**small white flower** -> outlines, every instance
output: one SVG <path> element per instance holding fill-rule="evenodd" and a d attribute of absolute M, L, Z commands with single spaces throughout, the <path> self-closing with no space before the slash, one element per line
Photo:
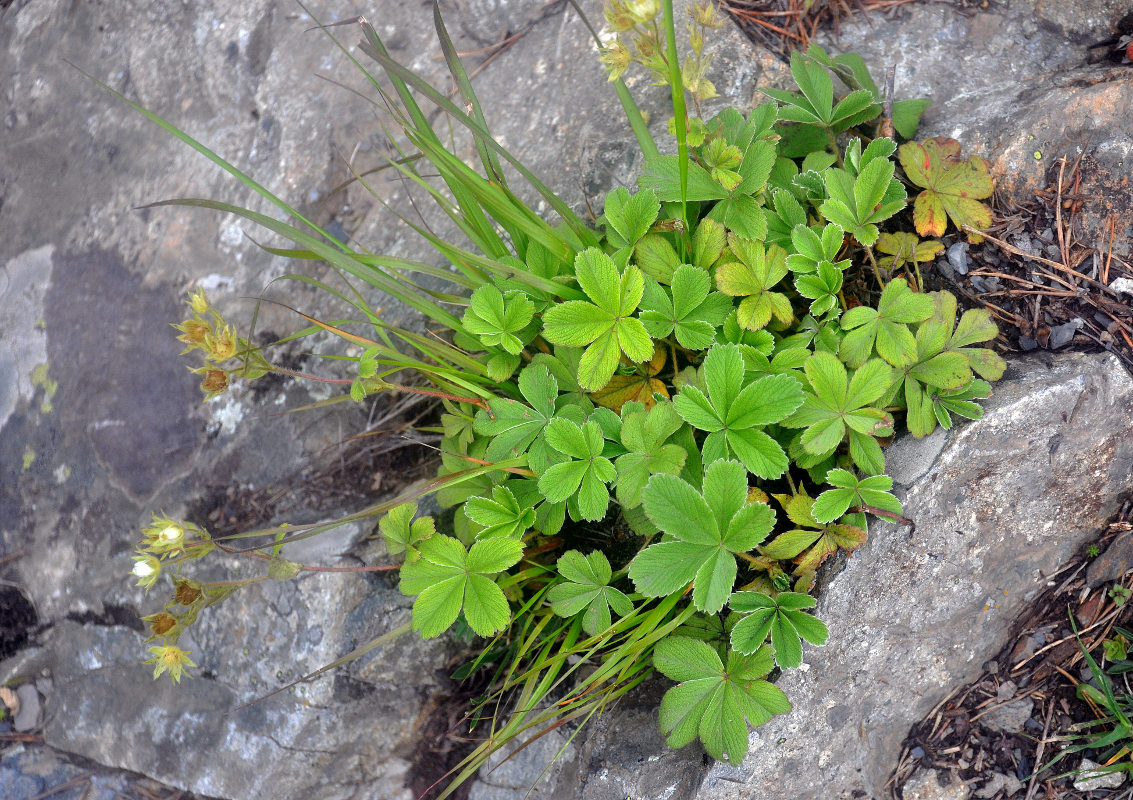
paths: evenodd
<path fill-rule="evenodd" d="M 156 537 L 158 543 L 167 546 L 173 546 L 178 544 L 184 539 L 184 529 L 178 525 L 169 525 L 159 531 Z"/>
<path fill-rule="evenodd" d="M 139 578 L 143 579 L 152 576 L 156 572 L 155 568 L 145 561 L 140 560 L 135 562 L 132 570 L 132 574 Z"/>

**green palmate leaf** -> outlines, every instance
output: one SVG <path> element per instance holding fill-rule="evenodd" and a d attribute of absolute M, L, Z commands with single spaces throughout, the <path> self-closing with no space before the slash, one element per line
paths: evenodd
<path fill-rule="evenodd" d="M 784 247 L 792 247 L 791 236 L 794 229 L 800 225 L 806 226 L 807 220 L 806 212 L 792 193 L 785 188 L 776 188 L 773 194 L 773 210 L 769 209 L 764 212 L 768 225 L 768 230 L 766 236 L 766 243 L 778 245 Z"/>
<path fill-rule="evenodd" d="M 646 159 L 645 166 L 638 183 L 643 190 L 652 190 L 661 202 L 681 202 L 681 187 L 679 161 L 677 155 L 662 155 Z M 730 192 L 712 178 L 710 171 L 692 161 L 688 166 L 686 199 L 693 202 L 726 199 Z"/>
<path fill-rule="evenodd" d="M 399 589 L 404 594 L 417 595 L 412 612 L 412 627 L 424 638 L 433 638 L 447 630 L 462 612 L 470 628 L 480 636 L 489 636 L 505 628 L 510 620 L 510 610 L 503 592 L 491 576 L 508 569 L 521 559 L 523 547 L 517 539 L 496 538 L 478 542 L 468 550 L 456 539 L 446 536 L 435 536 L 420 544 L 420 559 L 402 566 Z"/>
<path fill-rule="evenodd" d="M 880 360 L 874 359 L 866 362 L 849 378 L 842 362 L 830 352 L 818 352 L 807 359 L 803 369 L 812 391 L 805 392 L 802 404 L 796 412 L 781 423 L 788 427 L 805 428 L 800 441 L 806 453 L 818 456 L 832 453 L 844 439 L 849 438 L 851 458 L 866 472 L 879 473 L 884 471 L 884 459 L 875 437 L 892 434 L 893 420 L 887 412 L 871 406 L 893 385 L 893 369 Z"/>
<path fill-rule="evenodd" d="M 489 285 L 480 287 L 472 294 L 468 311 L 464 315 L 462 322 L 466 331 L 478 337 L 484 346 L 499 346 L 512 355 L 519 354 L 525 344 L 518 334 L 531 322 L 534 312 L 534 305 L 521 291 L 510 291 L 505 294 L 495 287 Z"/>
<path fill-rule="evenodd" d="M 816 601 L 808 595 L 792 592 L 780 592 L 776 598 L 757 592 L 736 592 L 728 602 L 732 609 L 745 616 L 731 629 L 732 648 L 741 653 L 753 653 L 759 651 L 770 632 L 776 663 L 782 668 L 798 668 L 802 662 L 802 639 L 821 647 L 829 637 L 826 624 L 801 610 L 813 607 Z"/>
<path fill-rule="evenodd" d="M 798 379 L 788 374 L 768 375 L 744 385 L 744 359 L 740 345 L 715 345 L 704 359 L 703 372 L 707 394 L 695 386 L 685 386 L 674 400 L 674 406 L 682 418 L 692 426 L 709 433 L 703 447 L 705 462 L 736 456 L 752 474 L 767 479 L 779 477 L 787 468 L 788 460 L 780 445 L 761 429 L 765 426 L 782 421 L 798 408 L 804 398 Z"/>
<path fill-rule="evenodd" d="M 611 567 L 605 555 L 599 551 L 595 551 L 586 556 L 576 550 L 566 551 L 557 561 L 557 570 L 566 582 L 554 585 L 548 592 L 547 599 L 556 615 L 569 618 L 583 612 L 583 630 L 594 636 L 611 626 L 611 609 L 619 616 L 624 616 L 632 612 L 632 603 L 624 593 L 609 585 L 612 575 Z"/>
<path fill-rule="evenodd" d="M 607 484 L 615 480 L 617 475 L 612 462 L 601 455 L 603 448 L 603 433 L 597 421 L 589 421 L 582 425 L 560 417 L 549 421 L 543 434 L 549 446 L 570 459 L 549 467 L 539 478 L 539 489 L 549 503 L 559 503 L 575 497 L 579 513 L 584 520 L 596 521 L 604 518 L 609 502 Z"/>
<path fill-rule="evenodd" d="M 419 556 L 417 545 L 435 535 L 435 526 L 433 518 L 428 516 L 412 521 L 417 511 L 417 504 L 412 502 L 400 504 L 389 510 L 379 523 L 379 527 L 386 544 L 387 552 L 391 555 L 405 554 L 406 562 L 416 561 Z"/>
<path fill-rule="evenodd" d="M 642 404 L 627 404 L 622 407 L 621 441 L 628 451 L 616 459 L 615 466 L 618 474 L 616 488 L 618 502 L 626 509 L 641 505 L 643 491 L 651 475 L 656 474 L 678 475 L 686 462 L 687 452 L 678 444 L 665 444 L 682 425 L 682 421 L 671 402 L 660 402 L 647 411 Z"/>
<path fill-rule="evenodd" d="M 732 301 L 721 293 L 711 291 L 712 281 L 706 270 L 690 265 L 682 265 L 673 273 L 671 293 L 654 281 L 647 279 L 642 301 L 640 318 L 650 336 L 660 340 L 674 334 L 681 346 L 691 350 L 706 350 L 715 340 L 716 332 L 732 309 Z"/>
<path fill-rule="evenodd" d="M 464 506 L 464 511 L 472 521 L 484 527 L 476 536 L 478 540 L 499 537 L 521 538 L 535 523 L 535 514 L 534 509 L 521 507 L 512 491 L 507 486 L 494 486 L 491 498 L 483 497 L 468 498 Z"/>
<path fill-rule="evenodd" d="M 726 665 L 715 650 L 703 641 L 683 636 L 675 636 L 660 640 L 654 650 L 654 665 L 657 670 L 679 684 L 666 692 L 660 707 L 660 726 L 669 747 L 683 747 L 698 737 L 711 757 L 740 764 L 748 750 L 748 725 L 756 727 L 769 721 L 774 715 L 788 712 L 792 708 L 784 693 L 763 678 L 771 671 L 773 665 L 770 651 L 765 649 L 746 656 L 735 652 L 729 652 Z"/>
<path fill-rule="evenodd" d="M 836 168 L 829 168 L 824 175 L 824 183 L 828 197 L 818 209 L 828 221 L 838 224 L 861 244 L 871 246 L 878 238 L 877 224 L 899 212 L 906 205 L 904 188 L 894 176 L 894 164 L 887 159 L 879 158 L 869 162 L 855 178 L 850 172 Z"/>
<path fill-rule="evenodd" d="M 987 309 L 968 309 L 956 324 L 957 302 L 955 296 L 946 291 L 932 294 L 935 309 L 932 319 L 927 324 L 939 324 L 948 332 L 948 338 L 943 350 L 962 354 L 969 360 L 972 370 L 988 381 L 1000 380 L 1006 368 L 1006 363 L 1000 355 L 987 348 L 972 347 L 971 345 L 992 340 L 998 335 L 998 330 Z"/>
<path fill-rule="evenodd" d="M 641 321 L 631 315 L 636 311 L 644 290 L 644 277 L 636 266 L 627 266 L 621 274 L 610 257 L 595 247 L 579 253 L 575 261 L 576 279 L 591 301 L 571 301 L 554 306 L 544 314 L 543 338 L 552 343 L 572 347 L 587 346 L 579 363 L 578 380 L 581 387 L 592 391 L 601 389 L 612 376 L 623 353 L 630 361 L 641 362 L 650 358 L 654 351 L 650 337 Z"/>
<path fill-rule="evenodd" d="M 917 264 L 931 261 L 944 250 L 943 243 L 934 240 L 926 241 L 921 240 L 915 234 L 900 231 L 893 233 L 882 233 L 878 239 L 877 248 L 879 252 L 887 254 L 888 258 L 879 259 L 879 266 L 888 271 L 897 270 L 906 263 Z"/>
<path fill-rule="evenodd" d="M 814 502 L 812 513 L 818 523 L 828 523 L 844 515 L 851 506 L 869 506 L 896 514 L 902 514 L 902 505 L 891 493 L 893 479 L 885 475 L 878 475 L 859 479 L 852 473 L 843 469 L 834 469 L 827 474 L 826 481 L 835 487 L 820 494 Z"/>
<path fill-rule="evenodd" d="M 870 357 L 876 347 L 877 354 L 894 366 L 903 367 L 913 362 L 916 356 L 916 340 L 907 325 L 927 320 L 932 314 L 935 307 L 932 298 L 924 294 L 914 293 L 903 278 L 891 280 L 882 293 L 877 309 L 861 306 L 849 310 L 842 316 L 841 327 L 848 332 L 843 340 L 840 355 L 850 367 L 858 367 Z"/>
<path fill-rule="evenodd" d="M 653 192 L 645 191 L 632 195 L 623 187 L 619 187 L 608 194 L 605 201 L 604 216 L 608 242 L 615 250 L 615 259 L 623 265 L 635 246 L 647 233 L 660 212 L 660 204 Z"/>
<path fill-rule="evenodd" d="M 974 420 L 982 417 L 983 409 L 976 403 L 970 401 L 974 399 L 983 399 L 991 396 L 991 386 L 985 381 L 976 379 L 972 381 L 968 386 L 962 389 L 951 391 L 943 390 L 932 394 L 931 398 L 933 411 L 941 427 L 949 430 L 952 425 L 951 414 Z"/>
<path fill-rule="evenodd" d="M 672 538 L 644 548 L 629 565 L 629 575 L 638 591 L 647 597 L 659 597 L 683 590 L 689 583 L 693 583 L 693 603 L 698 610 L 714 613 L 721 609 L 731 592 L 737 572 L 735 554 L 747 552 L 764 540 L 774 525 L 774 510 L 762 503 L 747 504 L 748 489 L 745 468 L 735 461 L 714 461 L 705 471 L 702 493 L 680 478 L 665 474 L 653 475 L 643 493 L 644 509 L 651 522 Z"/>
<path fill-rule="evenodd" d="M 839 302 L 838 293 L 842 290 L 844 264 L 849 267 L 849 261 L 834 263 L 827 261 L 819 261 L 814 273 L 801 275 L 795 279 L 796 289 L 802 296 L 812 300 L 809 310 L 812 315 L 821 316 L 837 306 Z"/>
<path fill-rule="evenodd" d="M 555 401 L 558 395 L 558 383 L 545 364 L 532 364 L 521 372 L 518 381 L 519 392 L 527 402 L 523 403 L 505 398 L 493 398 L 489 403 L 490 412 L 481 410 L 477 413 L 474 424 L 474 431 L 478 434 L 493 437 L 484 456 L 491 461 L 504 460 L 524 452 L 539 435 L 555 412 Z"/>
<path fill-rule="evenodd" d="M 734 297 L 744 297 L 737 311 L 740 325 L 750 330 L 757 330 L 766 326 L 773 317 L 784 323 L 790 322 L 794 317 L 790 302 L 786 295 L 771 290 L 787 275 L 786 252 L 775 244 L 765 250 L 762 243 L 738 237 L 733 235 L 730 239 L 730 250 L 736 260 L 720 265 L 716 271 L 717 286 L 722 293 Z"/>
<path fill-rule="evenodd" d="M 659 233 L 649 233 L 638 242 L 635 248 L 635 260 L 637 265 L 646 276 L 662 284 L 670 284 L 673 272 L 681 265 L 681 260 L 673 246 L 665 236 Z"/>
<path fill-rule="evenodd" d="M 987 163 L 976 155 L 966 160 L 962 158 L 960 144 L 954 139 L 938 137 L 920 142 L 907 142 L 899 148 L 899 160 L 909 180 L 924 190 L 917 197 L 914 204 L 914 226 L 921 235 L 940 236 L 944 234 L 949 217 L 957 228 L 967 225 L 977 228 L 987 228 L 991 223 L 991 210 L 979 200 L 991 197 L 993 186 Z M 969 240 L 976 244 L 983 239 L 976 234 L 969 234 Z"/>
<path fill-rule="evenodd" d="M 894 101 L 892 109 L 892 121 L 894 129 L 905 139 L 912 139 L 916 134 L 921 116 L 931 103 L 930 99 L 920 98 Z"/>
<path fill-rule="evenodd" d="M 794 252 L 786 257 L 786 265 L 793 273 L 804 274 L 815 272 L 820 262 L 834 262 L 843 243 L 844 235 L 843 229 L 838 224 L 828 223 L 820 234 L 800 222 L 791 230 L 791 241 Z M 849 261 L 839 262 L 839 268 L 843 270 L 849 266 Z"/>
<path fill-rule="evenodd" d="M 702 155 L 705 165 L 709 170 L 711 177 L 730 192 L 742 182 L 743 178 L 736 170 L 740 165 L 744 155 L 738 146 L 728 144 L 723 138 L 716 138 L 709 142 Z"/>
<path fill-rule="evenodd" d="M 703 219 L 697 226 L 692 238 L 692 264 L 704 270 L 710 269 L 715 263 L 722 253 L 727 244 L 727 232 L 722 225 L 711 219 Z"/>

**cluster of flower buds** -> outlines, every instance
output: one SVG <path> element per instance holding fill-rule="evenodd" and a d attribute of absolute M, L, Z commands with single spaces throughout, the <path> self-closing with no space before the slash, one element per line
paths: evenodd
<path fill-rule="evenodd" d="M 668 84 L 670 75 L 667 52 L 659 22 L 660 0 L 612 0 L 605 8 L 606 23 L 612 34 L 605 42 L 601 58 L 607 69 L 611 81 L 621 78 L 632 63 L 637 62 L 650 73 L 657 85 Z M 682 78 L 684 85 L 696 104 L 717 96 L 716 89 L 706 76 L 711 58 L 704 50 L 706 31 L 718 28 L 724 23 L 713 0 L 700 0 L 689 7 L 687 27 L 691 52 L 682 66 Z"/>
<path fill-rule="evenodd" d="M 202 289 L 197 289 L 189 294 L 186 303 L 190 310 L 190 317 L 172 326 L 182 334 L 176 338 L 187 346 L 181 355 L 198 350 L 203 354 L 205 364 L 199 367 L 190 367 L 190 371 L 202 376 L 201 389 L 206 395 L 206 400 L 214 398 L 227 390 L 232 375 L 250 379 L 259 378 L 273 370 L 272 365 L 246 340 L 238 336 L 236 331 L 209 302 Z M 233 367 L 226 364 L 236 358 L 241 362 Z"/>
<path fill-rule="evenodd" d="M 167 672 L 176 684 L 183 676 L 185 668 L 196 666 L 189 657 L 189 653 L 177 646 L 178 638 L 196 619 L 201 609 L 228 594 L 228 587 L 208 587 L 179 573 L 184 560 L 201 558 L 216 547 L 207 530 L 195 524 L 155 514 L 150 525 L 141 530 L 142 537 L 131 573 L 147 591 L 156 584 L 165 566 L 172 566 L 174 591 L 163 610 L 141 618 L 150 632 L 146 642 L 162 641 L 148 648 L 153 657 L 143 663 L 154 665 L 154 679 Z"/>

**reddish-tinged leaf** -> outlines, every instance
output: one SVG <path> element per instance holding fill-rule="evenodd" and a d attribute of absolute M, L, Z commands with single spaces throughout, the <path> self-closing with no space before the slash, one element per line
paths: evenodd
<path fill-rule="evenodd" d="M 991 213 L 989 207 L 979 201 L 990 196 L 994 189 L 986 161 L 976 156 L 964 160 L 960 154 L 960 146 L 957 140 L 939 137 L 921 142 L 908 142 L 899 148 L 899 159 L 910 181 L 924 190 L 917 197 L 914 204 L 914 224 L 919 234 L 927 236 L 939 236 L 944 235 L 949 217 L 956 227 L 962 229 L 965 224 L 978 228 L 985 228 L 991 224 Z M 983 239 L 977 234 L 969 234 L 969 241 L 977 243 Z"/>

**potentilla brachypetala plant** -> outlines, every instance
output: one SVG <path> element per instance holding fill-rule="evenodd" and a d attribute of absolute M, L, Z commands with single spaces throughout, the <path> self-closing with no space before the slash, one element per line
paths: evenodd
<path fill-rule="evenodd" d="M 372 83 L 402 126 L 404 157 L 388 164 L 409 184 L 430 193 L 468 239 L 460 245 L 424 233 L 449 268 L 355 251 L 159 117 L 133 107 L 208 156 L 296 221 L 290 224 L 213 201 L 174 201 L 236 213 L 293 244 L 270 252 L 327 262 L 346 280 L 386 294 L 422 314 L 440 335 L 425 336 L 390 326 L 354 292 L 358 323 L 314 321 L 298 335 L 327 330 L 356 348 L 350 397 L 358 403 L 390 390 L 434 396 L 444 409 L 433 432 L 442 436 L 439 476 L 428 485 L 348 517 L 377 516 L 389 561 L 360 570 L 399 570 L 401 591 L 414 598 L 411 620 L 382 637 L 453 633 L 477 642 L 478 653 L 458 675 L 491 668 L 497 679 L 474 713 L 511 706 L 491 720 L 490 735 L 453 773 L 450 793 L 500 747 L 595 713 L 657 671 L 676 682 L 660 704 L 660 728 L 674 748 L 698 739 L 712 756 L 739 762 L 747 751 L 748 729 L 790 709 L 789 699 L 772 683 L 776 669 L 796 668 L 829 631 L 811 612 L 816 573 L 827 558 L 867 541 L 869 516 L 907 523 L 884 470 L 884 447 L 902 425 L 917 437 L 982 413 L 977 403 L 1004 372 L 1004 360 L 983 345 L 998 334 L 987 311 L 960 311 L 952 294 L 926 291 L 919 268 L 941 248 L 919 236 L 984 217 L 986 165 L 950 140 L 911 141 L 927 101 L 883 98 L 860 57 L 811 48 L 790 58 L 797 91 L 766 90 L 767 102 L 701 119 L 684 108 L 713 96 L 704 39 L 721 22 L 712 3 L 691 5 L 689 56 L 679 60 L 671 0 L 623 0 L 609 5 L 602 58 L 646 159 L 639 185 L 609 192 L 598 221 L 586 222 L 494 140 L 438 11 L 435 25 L 460 97 L 456 103 L 391 59 L 374 27 L 362 18 L 360 51 L 382 67 L 387 83 Z M 155 672 L 178 680 L 192 661 L 176 642 L 202 609 L 255 580 L 287 580 L 313 567 L 282 559 L 282 544 L 334 526 L 294 526 L 243 534 L 241 551 L 266 563 L 265 575 L 236 582 L 198 583 L 182 571 L 187 562 L 223 545 L 195 524 L 154 516 L 132 570 L 140 585 L 173 584 L 164 609 L 147 617 Z M 203 389 L 209 398 L 278 369 L 195 291 L 179 339 L 203 357 Z M 671 90 L 677 154 L 662 156 L 620 76 L 636 62 Z M 447 147 L 421 103 L 435 107 L 474 141 L 482 175 Z M 510 181 L 524 179 L 558 218 L 549 221 L 520 200 Z M 445 527 L 418 512 L 417 499 L 430 492 L 455 515 Z M 449 281 L 451 293 L 430 292 L 413 283 L 415 273 Z M 957 175 L 974 194 L 961 210 L 946 189 Z M 908 186 L 923 188 L 910 215 Z"/>

